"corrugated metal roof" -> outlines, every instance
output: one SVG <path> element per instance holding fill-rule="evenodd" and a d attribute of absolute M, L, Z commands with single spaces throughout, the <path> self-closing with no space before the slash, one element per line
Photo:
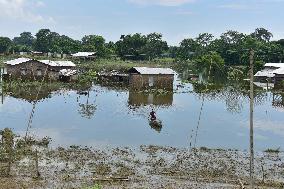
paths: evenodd
<path fill-rule="evenodd" d="M 75 67 L 76 65 L 71 61 L 58 61 L 42 60 L 38 60 L 41 62 L 45 64 L 49 65 L 53 67 Z"/>
<path fill-rule="evenodd" d="M 273 69 L 265 68 L 265 69 L 260 71 L 255 74 L 255 77 L 271 77 L 271 78 L 275 76 L 274 72 L 278 69 Z"/>
<path fill-rule="evenodd" d="M 140 67 L 133 67 L 133 69 L 134 69 L 138 72 L 143 75 L 157 75 L 161 74 L 164 75 L 174 75 L 175 72 L 172 69 L 168 68 L 156 68 Z"/>
<path fill-rule="evenodd" d="M 256 77 L 274 77 L 276 73 L 277 74 L 283 74 L 284 76 L 284 64 L 279 67 L 279 63 L 277 67 L 275 66 L 277 65 L 271 66 L 265 66 L 266 68 L 264 68 L 264 69 L 260 71 L 255 74 Z M 274 67 L 275 69 L 272 68 L 268 68 L 269 67 Z"/>
<path fill-rule="evenodd" d="M 284 74 L 284 67 L 283 67 L 281 68 L 280 68 L 274 71 L 273 73 L 276 74 L 282 74 L 280 75 Z"/>
<path fill-rule="evenodd" d="M 255 77 L 267 77 L 271 78 L 275 76 L 275 74 L 284 74 L 284 63 L 266 63 L 264 67 L 265 67 L 264 69 L 260 71 L 255 74 Z"/>
<path fill-rule="evenodd" d="M 4 62 L 5 64 L 10 65 L 16 65 L 27 62 L 32 60 L 33 59 L 25 58 L 20 58 L 16 59 Z"/>
<path fill-rule="evenodd" d="M 97 53 L 93 52 L 80 52 L 73 54 L 70 56 L 77 57 L 84 57 L 93 56 Z"/>
<path fill-rule="evenodd" d="M 78 73 L 77 72 L 76 70 L 68 69 L 63 69 L 61 70 L 60 70 L 59 74 L 63 76 L 72 76 Z"/>
<path fill-rule="evenodd" d="M 267 63 L 266 62 L 265 67 L 269 67 L 282 68 L 280 67 L 284 68 L 284 63 Z"/>

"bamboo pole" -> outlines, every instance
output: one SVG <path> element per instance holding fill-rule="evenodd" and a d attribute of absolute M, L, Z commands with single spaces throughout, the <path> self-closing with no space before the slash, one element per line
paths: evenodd
<path fill-rule="evenodd" d="M 254 107 L 254 83 L 253 85 L 254 77 L 254 71 L 253 73 L 254 67 L 254 51 L 252 48 L 250 51 L 250 188 L 253 189 L 254 189 L 254 138 L 253 125 Z"/>
<path fill-rule="evenodd" d="M 36 173 L 35 178 L 39 178 L 40 176 L 39 167 L 39 163 L 38 152 L 36 149 L 35 154 L 35 165 Z"/>

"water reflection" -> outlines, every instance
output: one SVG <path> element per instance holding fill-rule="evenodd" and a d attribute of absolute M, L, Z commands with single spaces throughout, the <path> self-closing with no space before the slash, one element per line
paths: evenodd
<path fill-rule="evenodd" d="M 149 122 L 149 126 L 153 129 L 159 133 L 161 132 L 163 126 L 162 122 L 159 118 L 158 116 L 156 119 L 156 114 L 159 108 L 168 108 L 173 105 L 173 92 L 160 91 L 152 92 L 139 92 L 130 90 L 129 92 L 128 103 L 129 110 L 131 111 L 133 115 L 139 115 L 145 118 Z M 153 111 L 155 114 L 155 120 L 151 114 Z M 153 110 L 155 109 L 156 111 Z"/>
<path fill-rule="evenodd" d="M 173 92 L 156 93 L 137 92 L 133 91 L 129 91 L 129 95 L 128 102 L 129 106 L 134 107 L 132 108 L 139 107 L 148 105 L 152 105 L 160 107 L 161 106 L 168 107 L 172 105 L 173 103 Z"/>
<path fill-rule="evenodd" d="M 249 90 L 245 87 L 238 87 L 226 85 L 213 85 L 204 90 L 202 84 L 184 84 L 178 91 L 166 93 L 162 91 L 156 92 L 141 93 L 118 88 L 95 86 L 82 92 L 75 90 L 60 89 L 48 90 L 44 87 L 41 93 L 43 98 L 36 105 L 35 114 L 33 118 L 33 128 L 29 131 L 41 136 L 43 131 L 47 136 L 50 131 L 55 144 L 78 145 L 85 145 L 90 144 L 94 145 L 125 146 L 135 146 L 151 144 L 184 147 L 189 147 L 191 142 L 192 147 L 205 146 L 213 148 L 229 148 L 246 149 L 248 142 L 244 137 L 248 137 L 248 129 L 249 118 L 247 113 L 249 109 Z M 283 146 L 283 126 L 284 121 L 283 112 L 274 106 L 280 107 L 283 102 L 281 93 L 273 93 L 266 91 L 257 91 L 255 93 L 255 114 L 256 118 L 255 135 L 262 137 L 257 139 L 257 149 L 263 149 Z M 24 93 L 12 91 L 13 93 L 6 93 L 4 104 L 0 106 L 0 125 L 14 129 L 25 134 L 27 121 L 30 115 L 34 98 L 31 91 L 28 96 Z M 160 124 L 151 122 L 149 116 L 152 109 L 156 112 Z M 189 133 L 191 133 L 191 140 L 189 141 Z"/>
<path fill-rule="evenodd" d="M 22 99 L 26 101 L 31 103 L 34 102 L 38 102 L 48 98 L 51 98 L 52 94 L 52 92 L 59 90 L 59 88 L 43 88 L 39 91 L 37 88 L 31 87 L 25 87 L 21 88 L 17 88 L 12 90 L 5 91 L 9 94 L 9 96 L 19 99 Z"/>
<path fill-rule="evenodd" d="M 212 85 L 214 84 L 209 85 L 207 89 L 206 89 L 204 84 L 199 84 L 195 83 L 197 84 L 193 84 L 193 88 L 194 94 L 195 95 L 200 99 L 206 98 L 205 99 L 205 100 L 210 101 L 223 101 L 226 105 L 226 109 L 230 112 L 239 114 L 243 112 L 244 106 L 250 99 L 249 89 L 248 89 L 246 85 L 236 86 L 237 85 L 232 86 L 230 85 L 228 86 L 224 84 L 223 85 L 217 84 L 219 85 Z M 254 105 L 256 106 L 260 106 L 262 105 L 269 100 L 269 97 L 267 92 L 262 90 L 258 90 L 254 91 Z"/>
<path fill-rule="evenodd" d="M 279 108 L 284 109 L 284 94 L 282 93 L 273 93 L 272 106 L 276 108 Z"/>
<path fill-rule="evenodd" d="M 86 101 L 87 102 L 83 103 L 79 102 L 79 109 L 78 111 L 80 115 L 84 118 L 90 119 L 94 116 L 97 109 L 97 105 L 95 105 L 95 101 L 92 102 L 94 103 L 90 103 L 90 90 L 87 91 L 89 92 L 83 93 L 84 92 L 80 92 L 78 93 L 82 95 L 83 96 L 87 96 Z"/>

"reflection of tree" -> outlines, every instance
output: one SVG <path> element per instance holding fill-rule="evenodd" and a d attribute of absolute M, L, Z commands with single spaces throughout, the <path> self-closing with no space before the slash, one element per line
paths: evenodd
<path fill-rule="evenodd" d="M 97 106 L 92 104 L 79 104 L 80 110 L 79 108 L 79 113 L 80 113 L 82 117 L 89 119 L 91 119 L 94 115 L 97 108 Z"/>
<path fill-rule="evenodd" d="M 87 96 L 87 100 L 85 104 L 79 103 L 79 105 L 80 109 L 78 111 L 81 116 L 85 118 L 90 119 L 94 116 L 96 109 L 97 111 L 97 107 L 96 105 L 91 103 L 90 105 L 89 100 L 89 95 L 90 91 L 88 91 Z"/>
<path fill-rule="evenodd" d="M 250 97 L 249 96 L 249 90 L 244 86 L 238 86 L 212 85 L 214 84 L 209 85 L 207 89 L 206 90 L 205 85 L 201 84 L 195 84 L 193 85 L 195 93 L 195 94 L 200 100 L 203 98 L 210 101 L 218 101 L 225 102 L 227 110 L 232 113 L 241 113 L 244 107 L 244 103 L 250 102 L 249 101 Z M 267 92 L 263 91 L 255 91 L 254 94 L 254 100 L 255 106 L 257 106 L 261 105 L 268 100 Z"/>

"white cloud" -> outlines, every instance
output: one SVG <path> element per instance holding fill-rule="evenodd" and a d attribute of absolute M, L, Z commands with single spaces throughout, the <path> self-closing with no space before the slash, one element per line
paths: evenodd
<path fill-rule="evenodd" d="M 143 5 L 153 5 L 170 6 L 179 6 L 183 4 L 195 2 L 195 0 L 128 0 L 129 2 L 138 4 Z"/>
<path fill-rule="evenodd" d="M 42 1 L 32 0 L 0 0 L 0 19 L 10 19 L 19 20 L 32 23 L 49 22 L 47 23 L 54 22 L 54 19 L 50 17 L 46 18 L 39 14 L 33 13 L 33 9 L 37 8 L 42 7 L 45 5 Z"/>
<path fill-rule="evenodd" d="M 220 5 L 219 8 L 229 9 L 236 10 L 247 10 L 252 8 L 248 5 L 244 4 L 227 4 L 225 5 Z"/>

